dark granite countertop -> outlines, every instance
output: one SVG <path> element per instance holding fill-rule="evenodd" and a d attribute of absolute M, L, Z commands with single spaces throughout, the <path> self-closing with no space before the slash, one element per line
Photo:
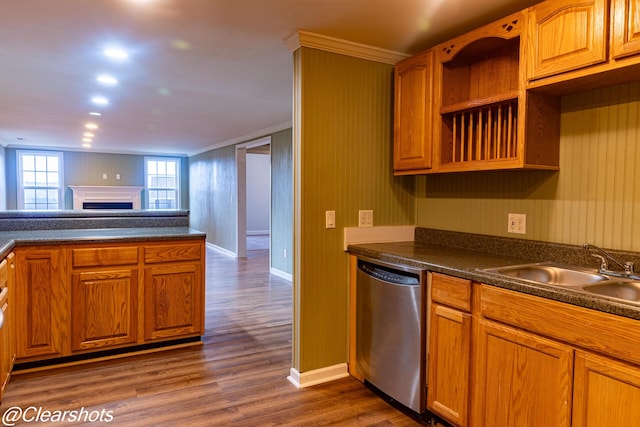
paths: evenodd
<path fill-rule="evenodd" d="M 96 243 L 165 240 L 192 239 L 200 239 L 205 237 L 205 233 L 188 227 L 149 227 L 147 228 L 120 228 L 86 229 L 41 230 L 19 231 L 12 231 L 0 232 L 0 257 L 5 257 L 14 246 L 84 243 Z"/>
<path fill-rule="evenodd" d="M 349 245 L 348 250 L 352 254 L 415 267 L 475 281 L 499 287 L 605 312 L 640 320 L 640 305 L 612 299 L 597 295 L 552 285 L 535 284 L 515 279 L 509 279 L 478 270 L 494 267 L 523 264 L 540 261 L 541 260 L 523 257 L 514 257 L 475 250 L 471 250 L 443 245 L 414 242 L 395 242 L 393 243 L 384 243 Z"/>
<path fill-rule="evenodd" d="M 88 209 L 86 210 L 4 210 L 0 211 L 0 219 L 30 219 L 53 218 L 89 218 L 112 217 L 178 217 L 189 216 L 189 210 L 136 210 L 132 209 L 110 210 L 92 210 Z"/>

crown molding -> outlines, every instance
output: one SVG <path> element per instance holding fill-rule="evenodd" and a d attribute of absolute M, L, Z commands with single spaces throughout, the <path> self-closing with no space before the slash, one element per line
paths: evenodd
<path fill-rule="evenodd" d="M 331 37 L 306 31 L 298 31 L 285 39 L 284 43 L 292 52 L 302 47 L 308 47 L 345 55 L 382 63 L 394 65 L 399 61 L 410 56 L 405 54 L 376 47 L 349 41 Z"/>

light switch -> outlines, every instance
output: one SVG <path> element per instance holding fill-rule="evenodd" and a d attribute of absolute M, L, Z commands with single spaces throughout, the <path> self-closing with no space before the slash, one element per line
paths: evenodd
<path fill-rule="evenodd" d="M 325 228 L 330 229 L 336 228 L 335 227 L 335 211 L 331 210 L 333 211 L 325 211 Z"/>
<path fill-rule="evenodd" d="M 108 175 L 105 173 L 104 172 L 102 176 L 103 180 L 104 180 L 108 179 Z"/>

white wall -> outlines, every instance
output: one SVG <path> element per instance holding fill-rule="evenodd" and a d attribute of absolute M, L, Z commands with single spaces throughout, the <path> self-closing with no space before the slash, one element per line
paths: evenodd
<path fill-rule="evenodd" d="M 247 153 L 246 158 L 246 171 L 247 181 L 246 185 L 247 201 L 247 234 L 265 234 L 269 233 L 270 209 L 270 155 Z"/>

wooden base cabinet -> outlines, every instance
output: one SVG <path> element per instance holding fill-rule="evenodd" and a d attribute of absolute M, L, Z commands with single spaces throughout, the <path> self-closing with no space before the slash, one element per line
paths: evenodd
<path fill-rule="evenodd" d="M 63 340 L 68 337 L 69 313 L 69 290 L 65 283 L 61 269 L 62 267 L 60 249 L 53 247 L 21 247 L 15 249 L 16 261 L 16 290 L 15 294 L 16 312 L 15 320 L 16 326 L 17 358 L 27 358 L 58 357 L 63 355 Z"/>
<path fill-rule="evenodd" d="M 2 310 L 3 321 L 0 330 L 0 401 L 9 382 L 16 355 L 15 334 L 15 323 L 14 314 L 15 303 L 13 300 L 15 269 L 15 257 L 12 252 L 7 258 L 0 263 L 0 310 Z"/>
<path fill-rule="evenodd" d="M 630 426 L 640 424 L 640 369 L 631 365 L 619 362 L 612 359 L 580 351 L 576 352 L 575 367 L 575 388 L 573 416 L 573 426 L 580 427 L 621 426 Z"/>
<path fill-rule="evenodd" d="M 473 425 L 480 426 L 494 425 L 503 427 L 538 426 L 571 426 L 571 420 L 573 349 L 568 346 L 511 328 L 485 321 L 480 321 L 477 330 L 477 342 L 474 365 L 476 369 L 475 405 Z"/>
<path fill-rule="evenodd" d="M 116 270 L 77 272 L 72 275 L 72 351 L 90 350 L 116 346 L 137 342 L 138 290 L 138 268 L 133 268 Z"/>
<path fill-rule="evenodd" d="M 202 281 L 200 266 L 196 264 L 188 264 L 177 266 L 162 266 L 147 268 L 145 272 L 145 340 L 152 340 L 189 335 L 197 335 L 203 332 L 203 290 L 201 285 Z"/>
<path fill-rule="evenodd" d="M 469 394 L 469 376 L 471 332 L 471 315 L 439 304 L 433 304 L 431 308 L 430 327 L 430 338 L 429 371 L 427 401 L 428 408 L 438 415 L 457 426 L 467 425 L 467 421 Z"/>
<path fill-rule="evenodd" d="M 429 351 L 427 402 L 428 409 L 456 426 L 466 426 L 468 417 L 471 351 L 471 281 L 433 273 L 431 277 L 431 297 L 432 303 L 430 312 Z"/>
<path fill-rule="evenodd" d="M 66 245 L 16 248 L 17 275 L 15 296 L 17 337 L 17 358 L 20 363 L 59 358 L 98 351 L 193 337 L 203 334 L 204 326 L 204 266 L 205 260 L 204 239 L 137 243 L 133 242 Z"/>

